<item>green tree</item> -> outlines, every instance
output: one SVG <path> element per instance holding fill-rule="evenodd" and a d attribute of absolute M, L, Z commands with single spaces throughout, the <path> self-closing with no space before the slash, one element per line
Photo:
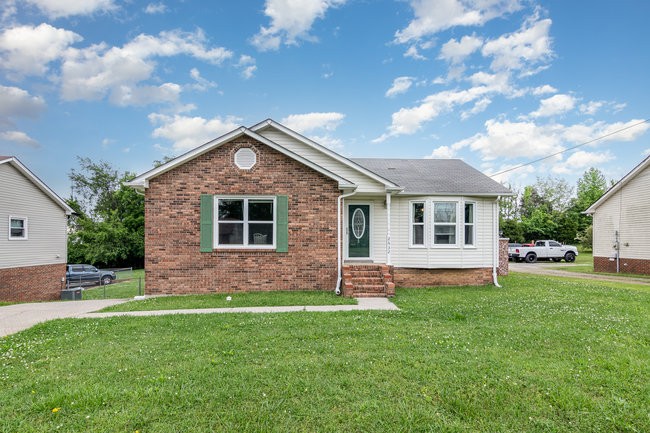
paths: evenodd
<path fill-rule="evenodd" d="M 607 182 L 605 177 L 601 171 L 593 167 L 586 170 L 577 183 L 576 206 L 581 212 L 585 210 L 599 199 L 607 190 Z"/>

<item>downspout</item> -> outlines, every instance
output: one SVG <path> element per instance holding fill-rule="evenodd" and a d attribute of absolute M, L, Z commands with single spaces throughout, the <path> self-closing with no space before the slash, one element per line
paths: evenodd
<path fill-rule="evenodd" d="M 497 271 L 499 260 L 499 243 L 500 243 L 498 231 L 498 205 L 500 197 L 497 197 L 494 204 L 493 209 L 493 232 L 495 239 L 493 250 L 493 268 L 492 270 L 493 282 L 496 287 L 501 288 L 502 286 L 498 284 Z"/>
<path fill-rule="evenodd" d="M 341 215 L 342 201 L 343 199 L 351 196 L 357 193 L 354 191 L 349 193 L 340 195 L 337 201 L 337 264 L 338 268 L 337 273 L 337 281 L 335 291 L 336 295 L 341 295 L 341 291 L 340 287 L 342 279 L 342 235 L 341 237 L 342 229 L 342 219 Z"/>

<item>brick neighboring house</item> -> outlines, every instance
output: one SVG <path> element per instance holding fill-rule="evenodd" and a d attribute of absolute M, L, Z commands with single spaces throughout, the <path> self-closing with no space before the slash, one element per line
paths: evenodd
<path fill-rule="evenodd" d="M 348 159 L 269 119 L 249 128 L 241 127 L 141 175 L 127 184 L 145 192 L 145 250 L 146 290 L 148 294 L 166 294 L 285 290 L 339 290 L 348 296 L 391 296 L 395 285 L 408 286 L 486 284 L 493 282 L 499 265 L 498 232 L 498 196 L 511 194 L 509 190 L 459 160 Z"/>
<path fill-rule="evenodd" d="M 627 174 L 584 212 L 593 216 L 593 248 L 594 270 L 598 272 L 623 272 L 650 275 L 650 221 L 647 216 L 650 209 L 650 155 Z"/>
<path fill-rule="evenodd" d="M 73 211 L 70 207 L 15 157 L 0 156 L 0 301 L 27 301 L 59 299 L 62 281 L 65 277 L 67 254 L 67 218 Z"/>

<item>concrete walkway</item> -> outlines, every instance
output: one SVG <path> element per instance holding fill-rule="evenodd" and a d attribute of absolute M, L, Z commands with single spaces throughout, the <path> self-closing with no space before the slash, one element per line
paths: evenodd
<path fill-rule="evenodd" d="M 564 267 L 573 267 L 577 265 L 573 264 L 540 262 L 534 263 L 517 263 L 509 262 L 509 271 L 524 273 L 549 276 L 553 276 L 583 279 L 633 284 L 650 285 L 650 279 L 639 278 L 624 276 L 604 275 L 593 273 L 586 273 L 566 271 L 555 268 Z"/>
<path fill-rule="evenodd" d="M 301 306 L 255 307 L 220 308 L 144 311 L 120 312 L 94 312 L 109 306 L 129 301 L 131 299 L 55 302 L 33 303 L 18 304 L 0 307 L 0 337 L 27 329 L 38 323 L 61 318 L 99 318 L 119 316 L 156 316 L 174 314 L 202 314 L 225 313 L 276 313 L 304 311 L 309 312 L 354 311 L 371 310 L 398 310 L 397 306 L 385 298 L 357 298 L 358 305 Z"/>

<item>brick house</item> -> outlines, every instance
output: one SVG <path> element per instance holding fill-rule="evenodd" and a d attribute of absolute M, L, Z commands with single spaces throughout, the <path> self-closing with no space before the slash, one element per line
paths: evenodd
<path fill-rule="evenodd" d="M 584 212 L 593 216 L 593 248 L 594 270 L 598 272 L 623 272 L 650 275 L 650 225 L 647 212 L 650 208 L 650 155 L 627 174 Z"/>
<path fill-rule="evenodd" d="M 62 282 L 66 273 L 67 245 L 67 218 L 73 211 L 70 207 L 15 157 L 0 156 L 0 301 L 27 301 L 59 299 Z"/>
<path fill-rule="evenodd" d="M 339 290 L 348 296 L 384 296 L 392 294 L 395 286 L 486 284 L 494 281 L 499 264 L 498 233 L 498 196 L 511 194 L 509 190 L 459 160 L 348 159 L 310 140 L 272 120 L 267 120 L 249 128 L 241 127 L 141 175 L 127 184 L 145 192 L 145 251 L 146 289 L 149 294 L 165 294 L 284 290 Z"/>

